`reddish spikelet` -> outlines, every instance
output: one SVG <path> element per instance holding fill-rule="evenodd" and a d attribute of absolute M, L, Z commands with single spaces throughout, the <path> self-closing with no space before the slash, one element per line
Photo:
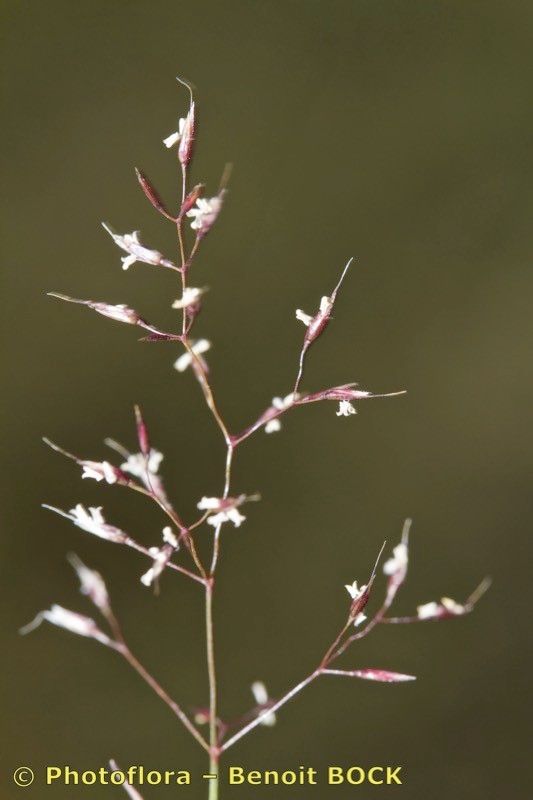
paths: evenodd
<path fill-rule="evenodd" d="M 178 149 L 178 157 L 182 167 L 186 168 L 189 164 L 192 158 L 196 131 L 195 104 L 192 98 L 190 106 L 185 122 Z"/>
<path fill-rule="evenodd" d="M 175 222 L 175 218 L 169 212 L 157 191 L 146 175 L 142 171 L 135 167 L 135 172 L 139 183 L 145 195 L 153 207 L 166 218 Z"/>
<path fill-rule="evenodd" d="M 151 449 L 147 427 L 142 416 L 141 410 L 139 406 L 136 404 L 134 409 L 135 413 L 137 432 L 138 440 L 141 453 L 147 457 L 150 453 Z"/>
<path fill-rule="evenodd" d="M 196 203 L 198 199 L 201 195 L 204 188 L 204 184 L 199 183 L 188 193 L 183 202 L 180 209 L 178 220 L 181 220 L 187 213 Z"/>

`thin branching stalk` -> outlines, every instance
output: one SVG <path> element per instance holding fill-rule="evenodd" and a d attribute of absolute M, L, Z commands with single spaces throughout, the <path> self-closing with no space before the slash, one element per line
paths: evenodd
<path fill-rule="evenodd" d="M 197 505 L 202 514 L 188 523 L 170 501 L 159 468 L 163 455 L 151 445 L 147 426 L 139 407 L 134 407 L 140 453 L 134 453 L 110 438 L 105 443 L 124 460 L 120 465 L 80 458 L 47 440 L 47 444 L 82 468 L 82 477 L 131 489 L 155 503 L 164 515 L 163 541 L 158 546 L 146 547 L 122 529 L 107 522 L 101 507 L 88 509 L 80 503 L 67 512 L 50 505 L 45 506 L 73 523 L 77 528 L 108 541 L 134 549 L 150 559 L 153 566 L 140 578 L 143 584 L 156 590 L 167 571 L 186 577 L 203 586 L 205 595 L 204 619 L 208 706 L 191 716 L 166 691 L 131 652 L 111 607 L 108 592 L 102 577 L 73 556 L 72 563 L 79 577 L 81 592 L 89 597 L 110 630 L 102 630 L 95 620 L 56 605 L 40 613 L 22 632 L 29 632 L 44 620 L 96 641 L 119 654 L 169 708 L 209 757 L 209 800 L 219 800 L 219 760 L 226 751 L 260 725 L 273 725 L 278 711 L 321 676 L 338 676 L 398 684 L 414 680 L 414 676 L 378 668 L 340 669 L 331 665 L 357 641 L 363 639 L 379 624 L 399 624 L 452 618 L 469 614 L 488 587 L 487 579 L 461 604 L 447 597 L 418 606 L 416 614 L 389 616 L 390 609 L 407 575 L 410 520 L 405 523 L 401 539 L 382 568 L 386 578 L 383 602 L 368 620 L 365 612 L 374 586 L 382 547 L 366 585 L 345 584 L 350 600 L 337 634 L 313 670 L 276 700 L 270 698 L 262 681 L 251 686 L 256 704 L 236 720 L 226 721 L 220 718 L 215 645 L 215 593 L 224 526 L 240 526 L 246 518 L 239 510 L 244 503 L 259 499 L 258 494 L 232 496 L 232 468 L 238 446 L 260 431 L 270 434 L 280 430 L 285 414 L 310 404 L 331 401 L 338 404 L 337 417 L 348 417 L 356 413 L 356 405 L 362 400 L 403 395 L 404 391 L 372 393 L 351 382 L 312 391 L 301 391 L 309 350 L 329 326 L 337 298 L 353 259 L 347 261 L 331 294 L 323 296 L 314 315 L 297 308 L 295 317 L 306 327 L 299 353 L 292 393 L 274 399 L 246 428 L 232 432 L 216 399 L 204 355 L 211 343 L 192 337 L 205 290 L 189 285 L 189 277 L 203 240 L 217 222 L 225 200 L 230 167 L 225 168 L 217 195 L 210 198 L 203 196 L 203 183 L 188 191 L 189 170 L 196 142 L 195 100 L 191 86 L 180 78 L 176 79 L 189 90 L 189 109 L 176 130 L 163 142 L 177 154 L 180 180 L 178 209 L 170 210 L 142 170 L 135 170 L 142 190 L 154 209 L 177 229 L 178 265 L 141 242 L 138 231 L 131 234 L 118 234 L 105 222 L 104 228 L 123 252 L 123 270 L 138 262 L 179 272 L 181 296 L 172 306 L 182 311 L 179 331 L 162 331 L 126 305 L 78 299 L 52 291 L 51 296 L 85 307 L 115 321 L 136 326 L 148 332 L 142 341 L 174 343 L 183 349 L 174 366 L 180 373 L 191 367 L 208 409 L 222 435 L 226 448 L 221 497 L 203 497 Z M 213 540 L 210 558 L 204 565 L 195 538 L 209 530 Z M 130 797 L 142 800 L 140 793 L 130 782 L 123 786 Z M 192 562 L 191 569 L 176 561 L 184 549 Z M 196 724 L 207 723 L 207 737 L 201 734 Z M 190 221 L 193 237 L 183 226 Z"/>

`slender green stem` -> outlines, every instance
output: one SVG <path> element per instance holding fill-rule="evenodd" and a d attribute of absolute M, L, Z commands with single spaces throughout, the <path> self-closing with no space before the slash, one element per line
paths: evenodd
<path fill-rule="evenodd" d="M 217 689 L 214 644 L 213 611 L 213 596 L 214 578 L 212 573 L 208 578 L 202 567 L 200 571 L 205 583 L 205 618 L 207 666 L 209 686 L 209 745 L 208 750 L 210 759 L 209 772 L 213 777 L 209 779 L 209 800 L 218 800 L 219 751 L 218 747 L 217 706 Z M 232 452 L 231 439 L 228 431 L 219 413 L 202 363 L 194 352 L 187 339 L 187 308 L 183 307 L 182 328 L 183 343 L 197 367 L 196 372 L 208 406 L 222 432 L 228 448 Z M 181 288 L 184 296 L 187 286 L 187 278 L 189 266 L 196 252 L 199 242 L 197 237 L 188 259 L 185 253 L 185 246 L 182 228 L 182 220 L 181 215 L 177 222 L 177 231 L 181 263 Z M 187 169 L 182 166 L 182 204 L 186 195 Z M 192 537 L 189 535 L 188 541 L 193 557 L 199 562 Z M 231 461 L 231 454 L 226 465 L 226 496 L 229 486 L 229 472 Z"/>
<path fill-rule="evenodd" d="M 214 648 L 213 613 L 213 577 L 206 585 L 205 609 L 207 662 L 209 683 L 209 718 L 210 774 L 217 777 L 209 779 L 209 800 L 218 800 L 218 785 L 219 763 L 217 717 L 217 687 Z"/>

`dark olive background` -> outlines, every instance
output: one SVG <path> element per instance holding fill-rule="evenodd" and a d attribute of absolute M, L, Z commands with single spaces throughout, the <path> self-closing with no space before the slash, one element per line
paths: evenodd
<path fill-rule="evenodd" d="M 192 282 L 212 287 L 197 330 L 215 342 L 210 357 L 214 386 L 231 426 L 242 427 L 276 394 L 289 392 L 303 330 L 293 319 L 296 306 L 312 311 L 351 254 L 358 258 L 339 299 L 333 323 L 310 357 L 304 385 L 310 389 L 353 380 L 374 391 L 408 388 L 407 398 L 363 403 L 357 417 L 337 420 L 333 404 L 308 407 L 289 417 L 280 435 L 251 439 L 237 455 L 234 488 L 263 493 L 241 530 L 225 530 L 216 609 L 221 712 L 229 718 L 250 706 L 249 683 L 261 677 L 277 696 L 313 667 L 346 613 L 345 582 L 366 577 L 383 539 L 396 543 L 405 516 L 414 516 L 410 577 L 396 604 L 399 614 L 446 593 L 461 601 L 485 574 L 493 575 L 494 587 L 472 616 L 454 622 L 379 630 L 344 658 L 345 667 L 377 666 L 416 673 L 418 682 L 400 687 L 325 678 L 284 710 L 275 729 L 260 729 L 233 749 L 230 762 L 263 769 L 332 764 L 404 765 L 403 787 L 226 789 L 221 797 L 285 797 L 526 798 L 529 606 L 531 578 L 531 273 L 533 7 L 528 2 L 325 2 L 45 2 L 2 2 L 4 86 L 3 335 L 4 367 L 2 549 L 3 697 L 2 798 L 125 796 L 110 788 L 16 788 L 9 777 L 17 765 L 64 764 L 88 770 L 108 761 L 202 772 L 205 759 L 171 715 L 114 654 L 48 626 L 21 640 L 16 629 L 53 601 L 88 612 L 64 555 L 72 550 L 104 574 L 131 646 L 176 698 L 188 706 L 206 702 L 201 591 L 168 574 L 156 598 L 137 580 L 147 564 L 135 554 L 94 539 L 39 508 L 42 501 L 68 508 L 78 501 L 103 505 L 108 518 L 150 544 L 157 542 L 164 519 L 146 501 L 121 490 L 81 481 L 78 469 L 40 444 L 42 434 L 88 458 L 103 459 L 108 434 L 134 447 L 133 402 L 142 403 L 155 445 L 165 451 L 164 474 L 177 505 L 189 519 L 200 495 L 220 492 L 224 449 L 192 376 L 172 370 L 174 346 L 138 344 L 136 331 L 44 297 L 47 290 L 132 305 L 163 327 L 174 323 L 175 276 L 142 264 L 122 273 L 118 251 L 98 224 L 107 219 L 121 232 L 141 228 L 147 243 L 175 255 L 174 230 L 154 213 L 137 188 L 132 166 L 143 166 L 169 200 L 176 194 L 176 163 L 161 144 L 188 102 L 173 76 L 185 75 L 197 85 L 200 123 L 193 177 L 215 191 L 225 162 L 234 162 L 228 205 L 197 259 Z M 206 788 L 198 782 L 182 796 L 204 798 Z M 145 797 L 171 796 L 176 789 L 151 789 Z"/>

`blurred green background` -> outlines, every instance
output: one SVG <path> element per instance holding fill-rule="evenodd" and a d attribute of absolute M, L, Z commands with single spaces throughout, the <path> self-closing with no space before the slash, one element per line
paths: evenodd
<path fill-rule="evenodd" d="M 188 102 L 173 76 L 184 75 L 196 84 L 200 123 L 193 177 L 215 191 L 225 162 L 234 163 L 227 205 L 197 260 L 192 283 L 211 287 L 197 331 L 214 341 L 209 360 L 219 402 L 235 430 L 253 419 L 274 395 L 290 391 L 303 330 L 293 319 L 296 306 L 312 311 L 351 254 L 358 259 L 337 303 L 334 322 L 311 354 L 303 387 L 312 389 L 353 380 L 376 392 L 407 387 L 406 398 L 361 403 L 358 417 L 336 419 L 334 404 L 310 406 L 287 418 L 282 434 L 249 440 L 237 457 L 234 488 L 263 493 L 241 530 L 225 530 L 216 613 L 222 715 L 233 717 L 250 707 L 250 682 L 261 677 L 275 697 L 313 667 L 342 620 L 347 603 L 342 584 L 366 577 L 384 538 L 396 544 L 405 516 L 414 516 L 410 577 L 397 602 L 398 614 L 445 593 L 462 601 L 486 573 L 495 584 L 473 615 L 450 623 L 379 629 L 344 658 L 345 667 L 376 666 L 415 673 L 418 683 L 394 687 L 341 679 L 320 681 L 281 713 L 276 729 L 260 729 L 233 749 L 230 761 L 259 769 L 331 764 L 404 765 L 403 787 L 226 789 L 221 797 L 320 797 L 491 798 L 528 796 L 526 774 L 531 508 L 531 290 L 533 8 L 530 2 L 332 1 L 285 2 L 3 1 L 3 374 L 2 631 L 3 701 L 2 798 L 78 797 L 80 789 L 13 786 L 10 775 L 20 764 L 96 768 L 113 756 L 121 763 L 203 771 L 205 759 L 164 706 L 114 654 L 48 626 L 21 640 L 16 630 L 53 601 L 88 612 L 64 555 L 72 550 L 105 575 L 131 647 L 177 699 L 192 706 L 206 703 L 201 590 L 166 574 L 158 598 L 138 582 L 146 561 L 91 537 L 39 508 L 41 503 L 103 505 L 107 517 L 149 545 L 158 542 L 163 519 L 147 502 L 122 490 L 80 481 L 79 469 L 39 443 L 44 434 L 85 458 L 104 459 L 106 435 L 134 448 L 133 402 L 142 403 L 174 502 L 190 520 L 199 497 L 220 492 L 224 450 L 191 374 L 173 371 L 174 345 L 140 345 L 134 330 L 44 297 L 47 290 L 131 305 L 163 327 L 175 324 L 176 277 L 143 264 L 122 273 L 117 250 L 99 224 L 106 219 L 120 232 L 140 228 L 147 243 L 174 256 L 174 232 L 149 207 L 135 183 L 133 165 L 144 168 L 168 200 L 177 194 L 175 158 L 161 146 Z M 92 788 L 82 794 L 99 799 L 120 795 L 119 789 Z M 204 798 L 206 787 L 197 783 L 182 796 Z M 172 795 L 175 789 L 146 790 L 146 798 Z"/>

